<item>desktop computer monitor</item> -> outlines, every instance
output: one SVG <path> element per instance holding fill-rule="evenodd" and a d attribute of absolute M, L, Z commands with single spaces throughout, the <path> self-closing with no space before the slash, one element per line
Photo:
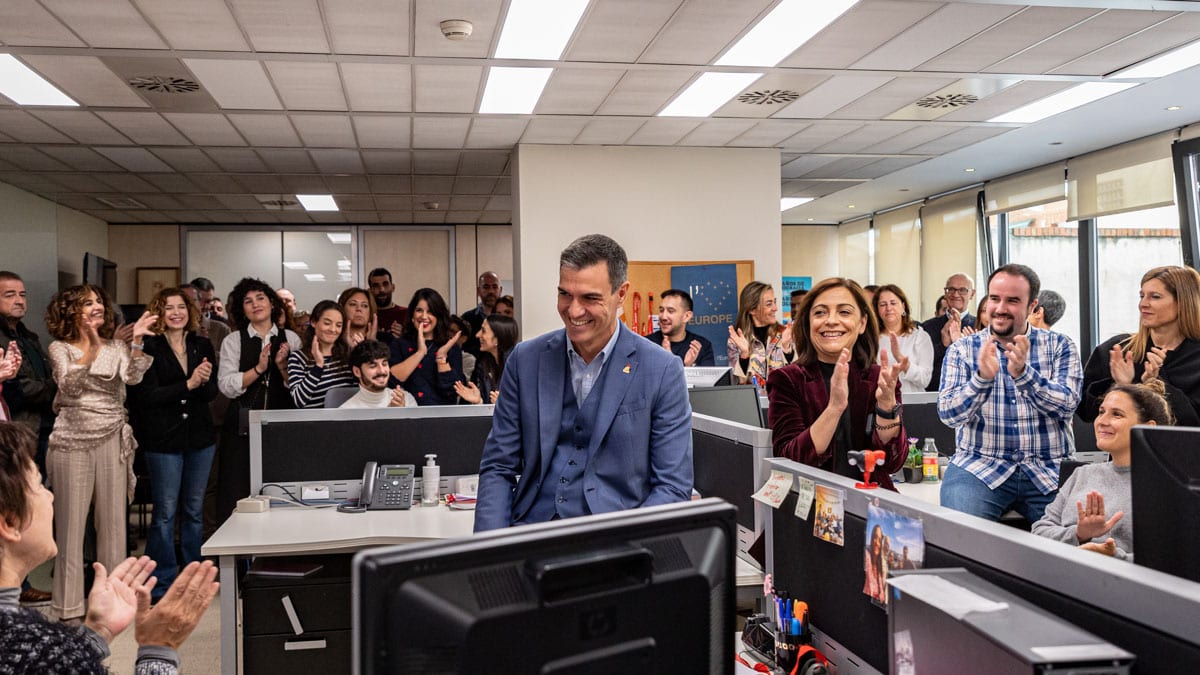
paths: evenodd
<path fill-rule="evenodd" d="M 732 384 L 732 372 L 729 366 L 711 367 L 701 367 L 693 366 L 684 368 L 686 381 L 689 388 L 698 387 L 728 386 Z"/>
<path fill-rule="evenodd" d="M 1134 533 L 1134 560 L 1138 564 L 1177 576 L 1200 582 L 1200 541 L 1189 528 L 1200 521 L 1200 429 L 1173 427 L 1139 426 L 1131 430 L 1131 469 L 1132 509 L 1137 518 Z"/>
<path fill-rule="evenodd" d="M 754 385 L 744 385 L 740 386 L 710 387 L 693 387 L 688 390 L 689 399 L 693 412 L 760 428 L 766 427 L 757 389 Z"/>
<path fill-rule="evenodd" d="M 544 673 L 548 675 L 618 673 L 732 673 L 733 647 L 735 508 L 719 500 L 705 500 L 515 527 L 457 540 L 373 549 L 357 554 L 352 565 L 354 673 Z"/>

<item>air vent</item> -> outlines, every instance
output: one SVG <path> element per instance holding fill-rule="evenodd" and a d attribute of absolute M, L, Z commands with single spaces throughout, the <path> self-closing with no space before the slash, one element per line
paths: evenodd
<path fill-rule="evenodd" d="M 979 100 L 978 96 L 971 94 L 946 94 L 944 95 L 938 95 L 928 96 L 917 101 L 916 105 L 924 108 L 937 109 L 951 109 L 958 108 L 975 103 Z"/>
<path fill-rule="evenodd" d="M 297 205 L 297 202 L 293 200 L 277 199 L 260 202 L 265 206 L 283 208 Z"/>
<path fill-rule="evenodd" d="M 777 89 L 773 90 L 765 90 L 749 91 L 742 94 L 737 97 L 737 101 L 741 103 L 753 105 L 772 105 L 788 103 L 792 102 L 799 98 L 799 93 L 795 91 Z"/>
<path fill-rule="evenodd" d="M 95 197 L 96 200 L 112 208 L 119 209 L 143 209 L 147 208 L 145 205 L 131 198 L 123 197 Z"/>
<path fill-rule="evenodd" d="M 267 195 L 254 195 L 258 202 L 262 205 L 264 209 L 274 211 L 288 211 L 303 210 L 298 201 L 292 195 L 269 194 Z"/>
<path fill-rule="evenodd" d="M 149 76 L 141 76 L 130 78 L 128 82 L 134 88 L 157 93 L 178 94 L 194 93 L 200 90 L 200 84 L 192 80 L 170 76 L 153 75 Z"/>

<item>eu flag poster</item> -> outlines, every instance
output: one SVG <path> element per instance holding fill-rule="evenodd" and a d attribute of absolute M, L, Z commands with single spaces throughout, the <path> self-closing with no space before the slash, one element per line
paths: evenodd
<path fill-rule="evenodd" d="M 727 352 L 728 328 L 736 319 L 738 296 L 736 264 L 671 266 L 671 287 L 685 290 L 692 296 L 694 315 L 687 329 L 701 335 L 712 343 L 716 365 L 727 365 Z"/>

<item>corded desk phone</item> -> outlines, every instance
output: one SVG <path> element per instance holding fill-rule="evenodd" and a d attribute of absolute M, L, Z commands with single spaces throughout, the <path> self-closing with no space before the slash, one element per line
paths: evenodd
<path fill-rule="evenodd" d="M 415 473 L 415 466 L 410 464 L 379 464 L 372 461 L 366 463 L 363 474 L 361 494 L 359 500 L 359 507 L 366 510 L 393 509 L 410 509 L 413 497 L 413 480 Z"/>

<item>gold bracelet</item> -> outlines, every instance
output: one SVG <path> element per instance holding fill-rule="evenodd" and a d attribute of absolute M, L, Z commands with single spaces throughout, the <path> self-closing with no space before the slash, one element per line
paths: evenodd
<path fill-rule="evenodd" d="M 898 418 L 896 421 L 889 424 L 882 425 L 877 422 L 875 425 L 875 429 L 879 431 L 883 431 L 895 428 L 900 426 L 901 422 Z"/>

